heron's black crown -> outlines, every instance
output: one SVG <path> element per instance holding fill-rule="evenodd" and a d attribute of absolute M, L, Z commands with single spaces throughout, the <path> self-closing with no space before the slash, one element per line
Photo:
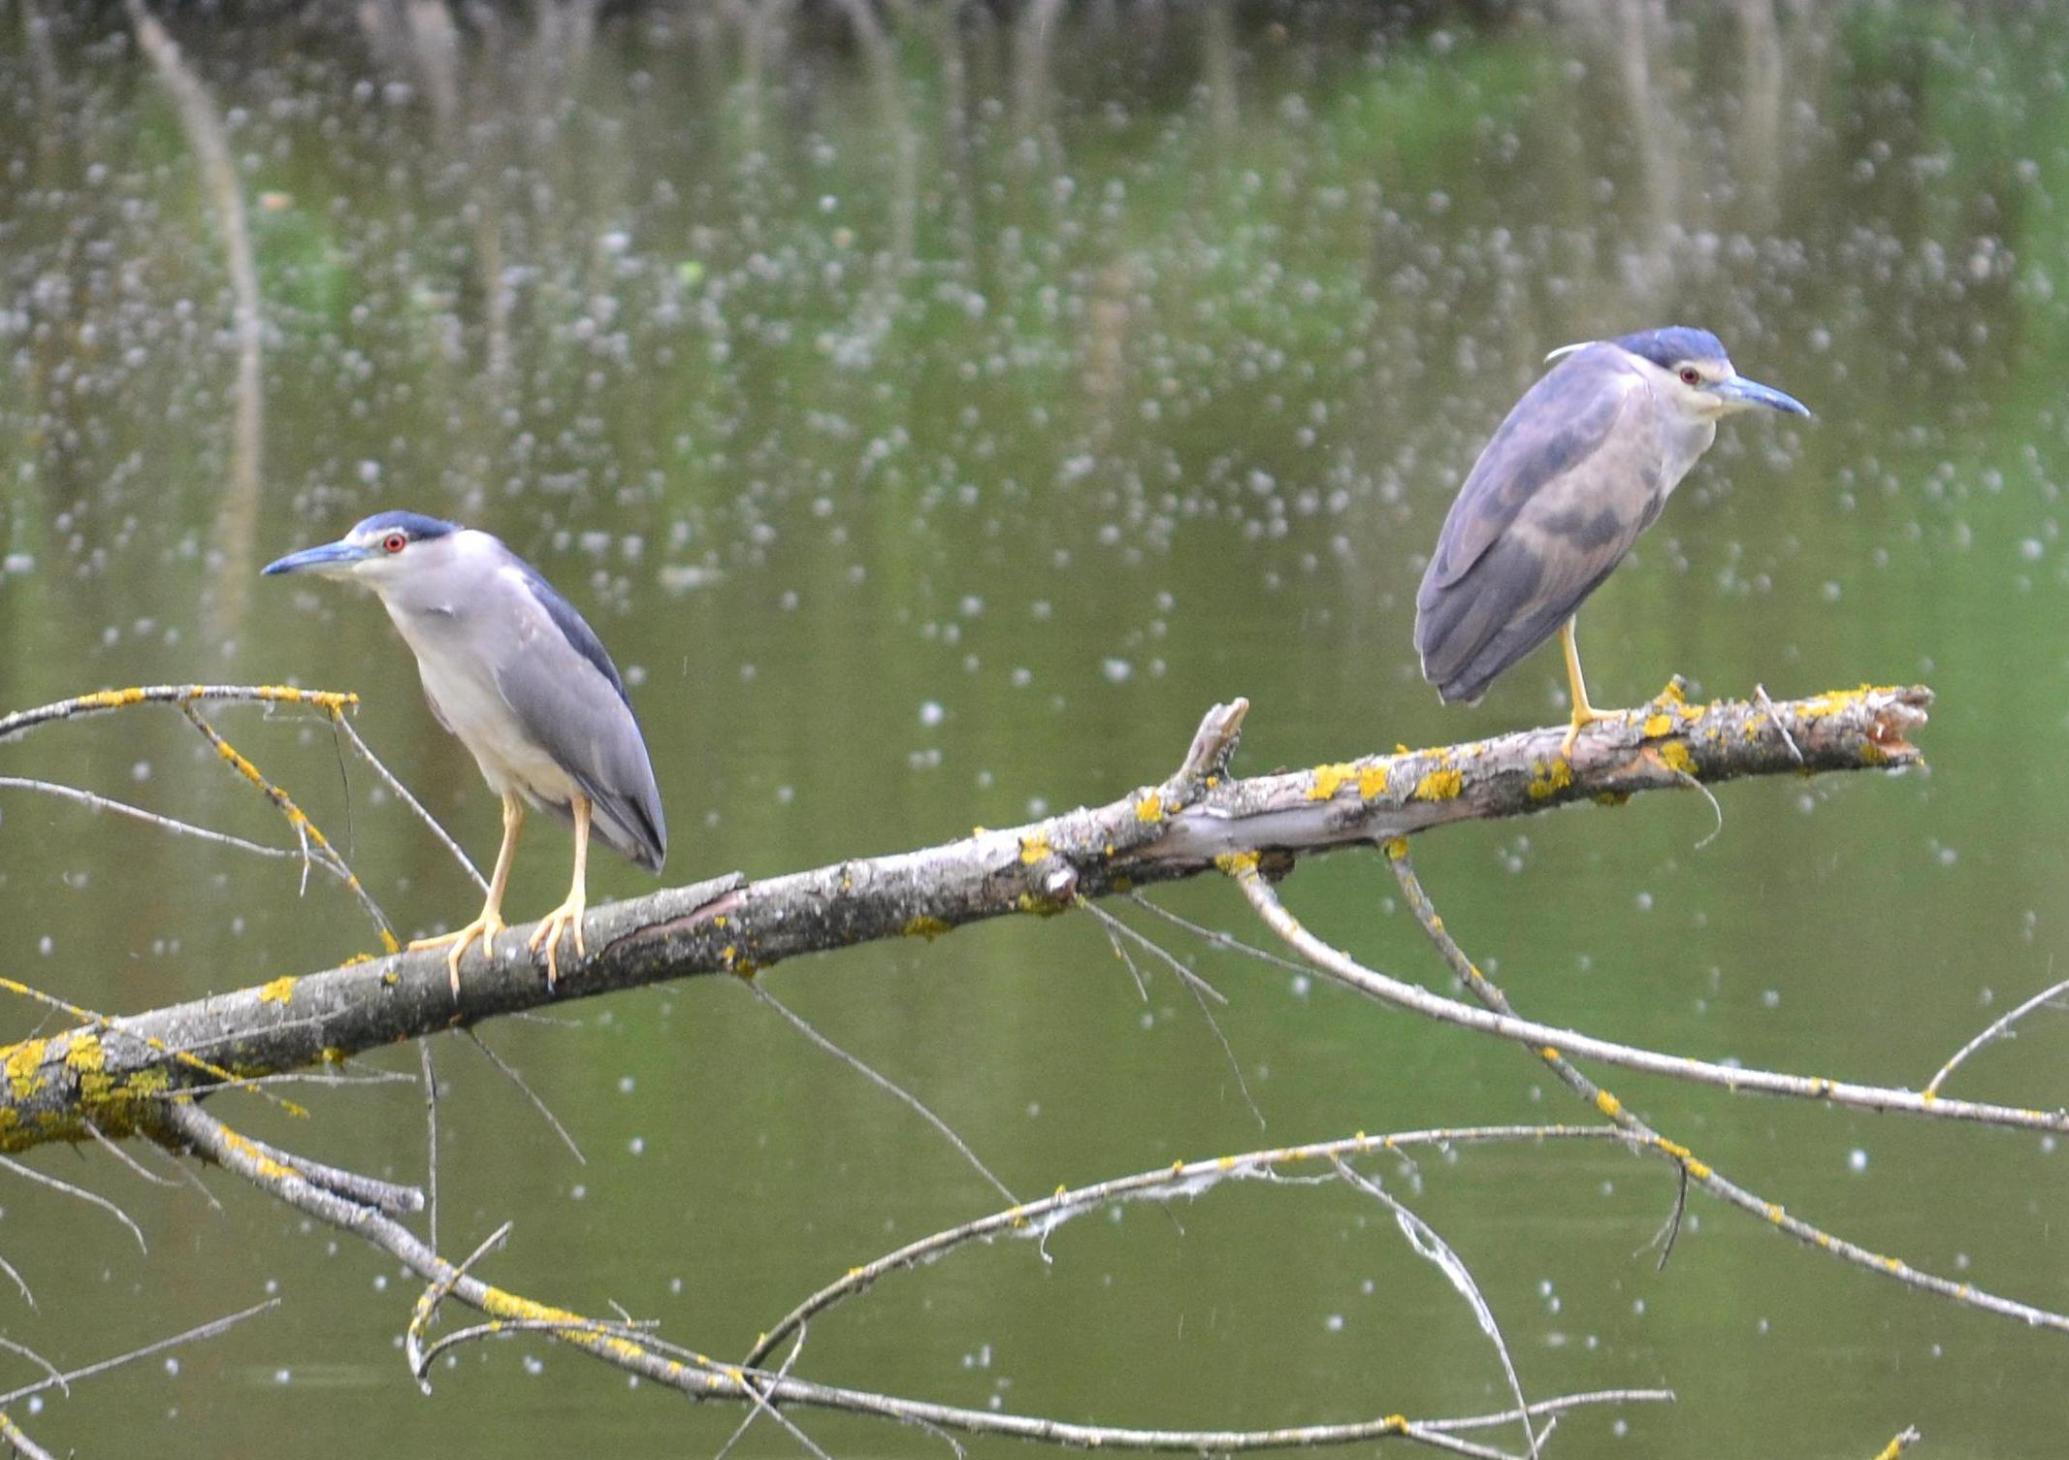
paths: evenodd
<path fill-rule="evenodd" d="M 399 530 L 413 541 L 430 540 L 450 535 L 461 530 L 458 524 L 407 510 L 389 510 L 366 517 L 352 529 L 352 536 L 376 535 Z"/>
<path fill-rule="evenodd" d="M 1728 354 L 1718 337 L 1706 330 L 1683 326 L 1670 326 L 1631 334 L 1615 339 L 1616 345 L 1665 369 L 1670 369 L 1682 362 L 1692 360 L 1725 360 Z"/>

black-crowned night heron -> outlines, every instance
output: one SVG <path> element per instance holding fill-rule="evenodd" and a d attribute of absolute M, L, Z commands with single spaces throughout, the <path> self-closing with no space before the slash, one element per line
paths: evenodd
<path fill-rule="evenodd" d="M 1480 456 L 1453 504 L 1418 592 L 1415 641 L 1423 672 L 1445 701 L 1476 702 L 1494 678 L 1558 631 L 1562 639 L 1572 699 L 1572 724 L 1563 747 L 1569 751 L 1583 726 L 1608 715 L 1593 708 L 1586 693 L 1574 631 L 1575 610 L 1617 566 L 1687 472 L 1714 441 L 1718 419 L 1755 406 L 1808 417 L 1809 411 L 1791 396 L 1738 375 L 1717 336 L 1699 328 L 1669 327 L 1561 348 L 1546 358 L 1559 362 L 1518 401 Z"/>
<path fill-rule="evenodd" d="M 339 541 L 294 553 L 265 567 L 265 575 L 307 571 L 357 583 L 377 594 L 416 658 L 429 706 L 442 725 L 461 740 L 502 802 L 503 834 L 484 907 L 476 919 L 452 933 L 412 943 L 412 949 L 450 945 L 449 972 L 457 995 L 461 956 L 477 939 L 492 957 L 494 936 L 505 929 L 501 904 L 528 802 L 570 819 L 574 830 L 573 879 L 567 899 L 538 925 L 528 946 L 546 951 L 548 987 L 557 980 L 557 945 L 566 931 L 582 955 L 587 849 L 592 828 L 605 843 L 651 872 L 663 866 L 667 839 L 662 806 L 646 747 L 621 677 L 594 631 L 533 567 L 488 533 L 411 512 L 391 511 L 367 517 Z"/>

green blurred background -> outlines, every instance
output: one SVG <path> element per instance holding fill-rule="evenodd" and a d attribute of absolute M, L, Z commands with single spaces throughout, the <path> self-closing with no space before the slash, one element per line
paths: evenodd
<path fill-rule="evenodd" d="M 413 506 L 497 531 L 582 607 L 633 681 L 674 831 L 668 880 L 790 871 L 1108 798 L 1167 773 L 1213 700 L 1253 699 L 1241 771 L 1486 734 L 1564 713 L 1555 652 L 1519 665 L 1476 710 L 1439 707 L 1409 649 L 1414 583 L 1457 482 L 1550 347 L 1663 322 L 1715 328 L 1746 372 L 1804 398 L 1817 419 L 1736 421 L 1582 621 L 1596 702 L 1636 702 L 1678 670 L 1711 695 L 1928 681 L 1930 774 L 1729 787 L 1722 833 L 1695 796 L 1443 831 L 1418 856 L 1447 922 L 1531 1016 L 1694 1056 L 1918 1086 L 1976 1028 L 2062 973 L 2069 664 L 2060 492 L 2069 358 L 2069 12 L 2001 4 L 916 4 L 206 7 L 165 16 L 197 92 L 186 107 L 120 7 L 0 0 L 0 707 L 130 682 L 283 680 L 360 692 L 358 727 L 484 861 L 497 807 L 421 702 L 411 661 L 372 602 L 255 573 L 379 507 Z M 802 1294 L 879 1252 L 997 1205 L 939 1137 L 724 980 L 697 980 L 484 1030 L 573 1130 L 584 1166 L 465 1041 L 442 1038 L 441 1238 L 457 1254 L 515 1216 L 498 1282 L 594 1312 L 616 1301 L 702 1351 L 736 1355 Z M 1678 1405 L 1570 1415 L 1551 1454 L 1868 1456 L 1912 1422 L 1938 1458 L 2054 1454 L 2069 1413 L 2064 1338 L 1942 1304 L 1831 1261 L 1697 1195 L 1667 1270 L 1641 1249 L 1672 1205 L 1666 1169 L 1607 1147 L 1502 1148 L 1382 1167 L 1481 1278 L 1531 1392 L 1665 1384 Z M 1502 1409 L 1506 1390 L 1471 1316 L 1375 1204 L 1341 1187 L 1248 1187 L 1076 1223 L 899 1278 L 814 1326 L 801 1374 L 964 1405 L 1119 1424 L 1241 1426 Z M 938 1109 L 1023 1196 L 1201 1155 L 1372 1130 L 1585 1115 L 1522 1054 L 1153 929 L 1228 994 L 1220 1023 L 1269 1127 L 1260 1133 L 1214 1034 L 1168 975 L 1142 1000 L 1091 920 L 1063 917 L 779 966 L 765 985 Z M 537 1342 L 468 1348 L 422 1399 L 397 1350 L 416 1286 L 373 1254 L 209 1173 L 223 1212 L 85 1150 L 32 1161 L 121 1199 L 153 1241 L 19 1179 L 0 1182 L 0 1246 L 41 1302 L 0 1301 L 0 1333 L 76 1363 L 278 1292 L 271 1317 L 13 1414 L 59 1453 L 542 1453 L 712 1454 L 735 1425 Z M 116 1013 L 330 965 L 372 944 L 349 897 L 296 871 L 10 791 L 0 798 L 0 972 Z M 2069 1309 L 2057 1143 L 1616 1079 L 1628 1104 L 1789 1210 L 1914 1264 Z M 398 922 L 420 931 L 471 915 L 474 889 L 319 722 L 225 709 L 229 737 L 309 806 Z M 171 712 L 129 711 L 0 748 L 0 774 L 47 776 L 275 842 L 280 823 Z M 422 1092 L 402 1085 L 312 1092 L 313 1122 L 249 1121 L 323 1160 L 420 1181 Z M 1376 857 L 1303 866 L 1286 895 L 1317 929 L 1384 967 L 1443 986 Z M 2046 1012 L 1956 1077 L 1957 1092 L 2053 1105 L 2067 1032 Z M 510 911 L 536 917 L 565 886 L 565 839 L 542 828 L 520 856 Z M 802 1415 L 838 1456 L 939 1453 L 919 1431 Z M 1160 891 L 1186 915 L 1253 932 L 1229 888 Z M 241 208 L 259 314 L 242 335 L 225 181 Z M 654 884 L 607 858 L 591 892 L 632 896 Z M 799 1453 L 764 1422 L 735 1454 Z M 53 1026 L 19 1005 L 5 1035 Z"/>

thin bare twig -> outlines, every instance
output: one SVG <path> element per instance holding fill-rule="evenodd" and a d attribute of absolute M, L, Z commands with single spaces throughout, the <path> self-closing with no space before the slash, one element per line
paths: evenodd
<path fill-rule="evenodd" d="M 1160 1168 L 1073 1189 L 926 1236 L 853 1269 L 803 1300 L 759 1338 L 742 1363 L 758 1366 L 792 1331 L 844 1300 L 867 1290 L 884 1275 L 924 1265 L 955 1249 L 1006 1234 L 1044 1238 L 1066 1222 L 1111 1202 L 1194 1195 L 1229 1179 L 1255 1179 L 1283 1168 L 1345 1156 L 1437 1146 L 1560 1139 L 1631 1141 L 1627 1134 L 1607 1126 L 1513 1125 L 1416 1130 L 1263 1150 Z"/>
<path fill-rule="evenodd" d="M 303 1212 L 359 1236 L 403 1262 L 428 1282 L 448 1282 L 451 1296 L 500 1320 L 553 1325 L 554 1338 L 635 1375 L 699 1397 L 840 1410 L 941 1429 L 1015 1437 L 1074 1447 L 1166 1452 L 1245 1451 L 1406 1438 L 1429 1448 L 1483 1460 L 1506 1460 L 1504 1453 L 1397 1414 L 1357 1423 L 1243 1431 L 1193 1431 L 1130 1429 L 963 1408 L 846 1388 L 715 1362 L 701 1356 L 679 1361 L 648 1335 L 523 1298 L 458 1271 L 398 1222 L 309 1183 L 291 1167 L 267 1161 L 244 1140 L 187 1098 L 165 1106 L 168 1136 L 232 1170 L 272 1196 Z"/>
<path fill-rule="evenodd" d="M 1309 965 L 1256 946 L 1221 930 L 1210 927 L 1187 918 L 1153 901 L 1140 892 L 1126 894 L 1130 902 L 1202 939 L 1210 945 L 1308 977 L 1313 974 Z"/>
<path fill-rule="evenodd" d="M 99 1361 L 0 1394 L 0 1405 L 9 1404 L 50 1388 L 66 1386 L 179 1346 L 216 1336 L 254 1316 L 277 1307 L 281 1299 L 270 1298 L 261 1302 L 174 1335 Z"/>
<path fill-rule="evenodd" d="M 45 1371 L 57 1387 L 68 1396 L 70 1392 L 69 1380 L 48 1359 L 28 1346 L 0 1336 L 0 1349 L 25 1358 Z"/>
<path fill-rule="evenodd" d="M 370 763 L 387 786 L 433 833 L 485 895 L 489 884 L 459 843 L 373 751 L 338 707 L 329 712 L 334 723 L 350 741 L 359 754 Z"/>
<path fill-rule="evenodd" d="M 1080 897 L 1078 906 L 1097 920 L 1141 987 L 1141 976 L 1122 950 L 1118 939 L 1124 936 L 1152 953 L 1174 971 L 1197 1005 L 1206 1024 L 1218 1043 L 1243 1100 L 1261 1131 L 1268 1129 L 1268 1123 L 1249 1086 L 1231 1043 L 1206 1001 L 1210 995 L 1216 1003 L 1226 1006 L 1227 998 L 1208 981 L 1159 944 L 1094 903 Z"/>
<path fill-rule="evenodd" d="M 775 1011 L 817 1048 L 841 1061 L 908 1106 L 938 1132 L 985 1181 L 1011 1203 L 1020 1199 L 989 1169 L 968 1144 L 949 1124 L 922 1101 L 857 1057 L 829 1039 L 753 979 L 738 980 L 762 1002 Z"/>
<path fill-rule="evenodd" d="M 1993 1022 L 1965 1044 L 1940 1068 L 1926 1085 L 1922 1093 L 1927 1098 L 1935 1098 L 1944 1082 L 1973 1054 L 1995 1040 L 2012 1036 L 2012 1026 L 2029 1013 L 2069 991 L 2069 979 L 2054 984 L 2028 999 Z"/>
<path fill-rule="evenodd" d="M 461 1031 L 468 1039 L 529 1101 L 579 1163 L 586 1166 L 586 1157 L 572 1136 L 543 1099 L 537 1095 L 518 1070 L 495 1051 L 471 1028 L 462 1025 Z"/>
<path fill-rule="evenodd" d="M 93 1121 L 88 1121 L 85 1126 L 93 1139 L 114 1158 L 140 1178 L 151 1184 L 176 1189 L 181 1183 L 175 1178 L 163 1176 L 146 1168 L 119 1143 L 109 1137 Z"/>
<path fill-rule="evenodd" d="M 1490 1007 L 1483 1019 L 1481 1011 L 1454 1006 L 1476 1017 L 1469 1026 L 1515 1038 L 1539 1056 L 1560 1078 L 1618 1125 L 1640 1150 L 1650 1150 L 1677 1163 L 1696 1184 L 1728 1204 L 1763 1219 L 1801 1243 L 1826 1251 L 1846 1262 L 1971 1307 L 2059 1331 L 2069 1331 L 2069 1316 L 1954 1282 L 1866 1248 L 1789 1214 L 1784 1208 L 1723 1177 L 1684 1146 L 1663 1137 L 1575 1067 L 1567 1056 L 1592 1050 L 1564 1048 L 1540 1036 L 1546 1028 L 1510 1015 L 1506 996 L 1482 974 L 1448 933 L 1414 872 L 1405 843 L 1397 840 L 1385 848 L 1394 873 L 1425 931 L 1448 963 Z M 1270 927 L 1325 973 L 1388 1002 L 1395 1002 L 1381 989 L 1399 982 L 1378 974 L 1311 934 L 1260 877 L 1255 863 L 1238 860 L 1229 868 L 1246 898 Z M 1422 989 L 1412 989 L 1418 997 L 1451 1005 Z M 1575 1042 L 1592 1046 L 1605 1043 L 1583 1039 Z"/>
<path fill-rule="evenodd" d="M 1357 1172 L 1339 1155 L 1332 1155 L 1331 1163 L 1341 1180 L 1386 1206 L 1415 1253 L 1436 1266 L 1467 1303 L 1478 1324 L 1495 1349 L 1518 1412 L 1533 1460 L 1539 1455 L 1538 1437 L 1530 1418 L 1530 1406 L 1508 1346 L 1491 1307 L 1463 1260 L 1443 1237 L 1428 1222 L 1384 1189 L 1383 1183 Z"/>
<path fill-rule="evenodd" d="M 1914 1091 L 1721 1064 L 1637 1047 L 1463 1003 L 1368 967 L 1313 935 L 1288 912 L 1260 875 L 1255 853 L 1224 858 L 1222 863 L 1268 926 L 1305 957 L 1317 971 L 1370 998 L 1451 1025 L 1629 1069 L 1723 1089 L 1822 1101 L 1837 1106 L 1882 1112 L 1892 1111 L 2025 1129 L 2069 1131 L 2069 1113 L 1925 1097 Z"/>
<path fill-rule="evenodd" d="M 1777 710 L 1764 685 L 1756 684 L 1754 691 L 1756 703 L 1775 725 L 1785 746 L 1799 767 L 1805 765 L 1805 759 L 1789 730 L 1785 719 Z"/>
<path fill-rule="evenodd" d="M 713 1455 L 713 1460 L 725 1460 L 767 1406 L 763 1403 L 757 1405 L 748 1412 L 718 1451 Z M 809 1330 L 808 1325 L 800 1325 L 795 1334 L 795 1340 L 777 1371 L 778 1379 L 788 1377 L 804 1349 Z"/>
<path fill-rule="evenodd" d="M 422 1392 L 428 1396 L 433 1391 L 427 1374 L 431 1357 L 423 1348 L 423 1337 L 446 1296 L 480 1259 L 503 1243 L 515 1223 L 506 1221 L 481 1242 L 467 1257 L 445 1274 L 430 1283 L 416 1301 L 405 1335 L 405 1354 L 407 1363 Z"/>
<path fill-rule="evenodd" d="M 282 859 L 297 858 L 301 853 L 282 847 L 273 847 L 230 834 L 217 831 L 65 784 L 15 776 L 0 776 L 0 789 L 22 789 L 69 799 L 94 811 L 127 817 L 175 834 L 188 836 L 267 858 Z"/>
<path fill-rule="evenodd" d="M 424 1092 L 427 1129 L 427 1167 L 425 1188 L 427 1201 L 427 1227 L 429 1243 L 434 1251 L 438 1246 L 438 1092 L 431 1050 L 431 1040 L 418 1041 Z"/>
<path fill-rule="evenodd" d="M 0 1155 L 0 1167 L 28 1180 L 71 1196 L 108 1212 L 124 1225 L 139 1244 L 140 1250 L 148 1254 L 149 1248 L 140 1227 L 118 1204 L 94 1192 L 39 1171 L 10 1157 Z"/>

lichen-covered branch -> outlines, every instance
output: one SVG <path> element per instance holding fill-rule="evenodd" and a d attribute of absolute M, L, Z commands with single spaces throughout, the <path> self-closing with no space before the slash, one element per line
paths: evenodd
<path fill-rule="evenodd" d="M 1902 768 L 1920 759 L 1909 737 L 1925 720 L 1929 690 L 1886 686 L 1786 702 L 1687 704 L 1673 688 L 1651 705 L 1591 728 L 1567 757 L 1556 726 L 1456 746 L 1383 755 L 1246 779 L 1226 773 L 1248 702 L 1217 706 L 1205 718 L 1178 772 L 1117 800 L 1007 830 L 987 831 L 917 851 L 859 859 L 754 883 L 734 874 L 591 911 L 584 923 L 587 956 L 565 964 L 552 991 L 517 937 L 501 940 L 498 959 L 470 953 L 455 1000 L 441 953 L 399 954 L 79 1028 L 0 1049 L 0 1150 L 87 1138 L 90 1125 L 117 1136 L 151 1125 L 169 1092 L 218 1082 L 224 1069 L 245 1077 L 278 1073 L 548 1003 L 703 973 L 747 974 L 779 961 L 889 937 L 936 937 L 966 923 L 1016 913 L 1048 914 L 1140 885 L 1198 875 L 1226 857 L 1257 854 L 1273 864 L 1338 847 L 1371 844 L 1462 820 L 1526 815 L 1581 801 L 1618 804 L 1635 794 L 1766 774 Z M 2053 1117 L 2016 1112 L 1998 1123 L 2045 1124 Z M 1936 1101 L 1930 1114 L 1958 1115 L 1963 1102 Z"/>
<path fill-rule="evenodd" d="M 234 1172 L 279 1201 L 373 1244 L 431 1285 L 415 1307 L 405 1346 L 415 1375 L 422 1383 L 430 1350 L 422 1342 L 439 1304 L 450 1297 L 490 1316 L 470 1337 L 540 1332 L 628 1373 L 702 1399 L 795 1409 L 822 1409 L 876 1417 L 938 1431 L 1010 1437 L 1072 1449 L 1192 1454 L 1253 1452 L 1361 1444 L 1397 1439 L 1475 1460 L 1512 1460 L 1508 1452 L 1462 1438 L 1462 1432 L 1551 1416 L 1579 1406 L 1672 1402 L 1671 1390 L 1616 1390 L 1564 1395 L 1503 1413 L 1424 1422 L 1395 1412 L 1364 1421 L 1245 1430 L 1138 1429 L 965 1408 L 812 1381 L 722 1361 L 662 1339 L 643 1326 L 595 1319 L 490 1284 L 470 1270 L 508 1229 L 497 1232 L 462 1264 L 448 1261 L 402 1224 L 337 1185 L 312 1182 L 303 1166 L 279 1161 L 184 1097 L 165 1103 L 163 1139 Z M 1040 1203 L 1054 1225 L 1074 1214 L 1076 1203 L 1123 1199 L 1157 1183 L 1179 1192 L 1321 1156 L 1383 1152 L 1449 1134 L 1414 1132 L 1236 1157 L 1210 1171 L 1150 1173 Z M 1508 1129 L 1456 1132 L 1461 1139 L 1543 1139 L 1557 1130 Z"/>

